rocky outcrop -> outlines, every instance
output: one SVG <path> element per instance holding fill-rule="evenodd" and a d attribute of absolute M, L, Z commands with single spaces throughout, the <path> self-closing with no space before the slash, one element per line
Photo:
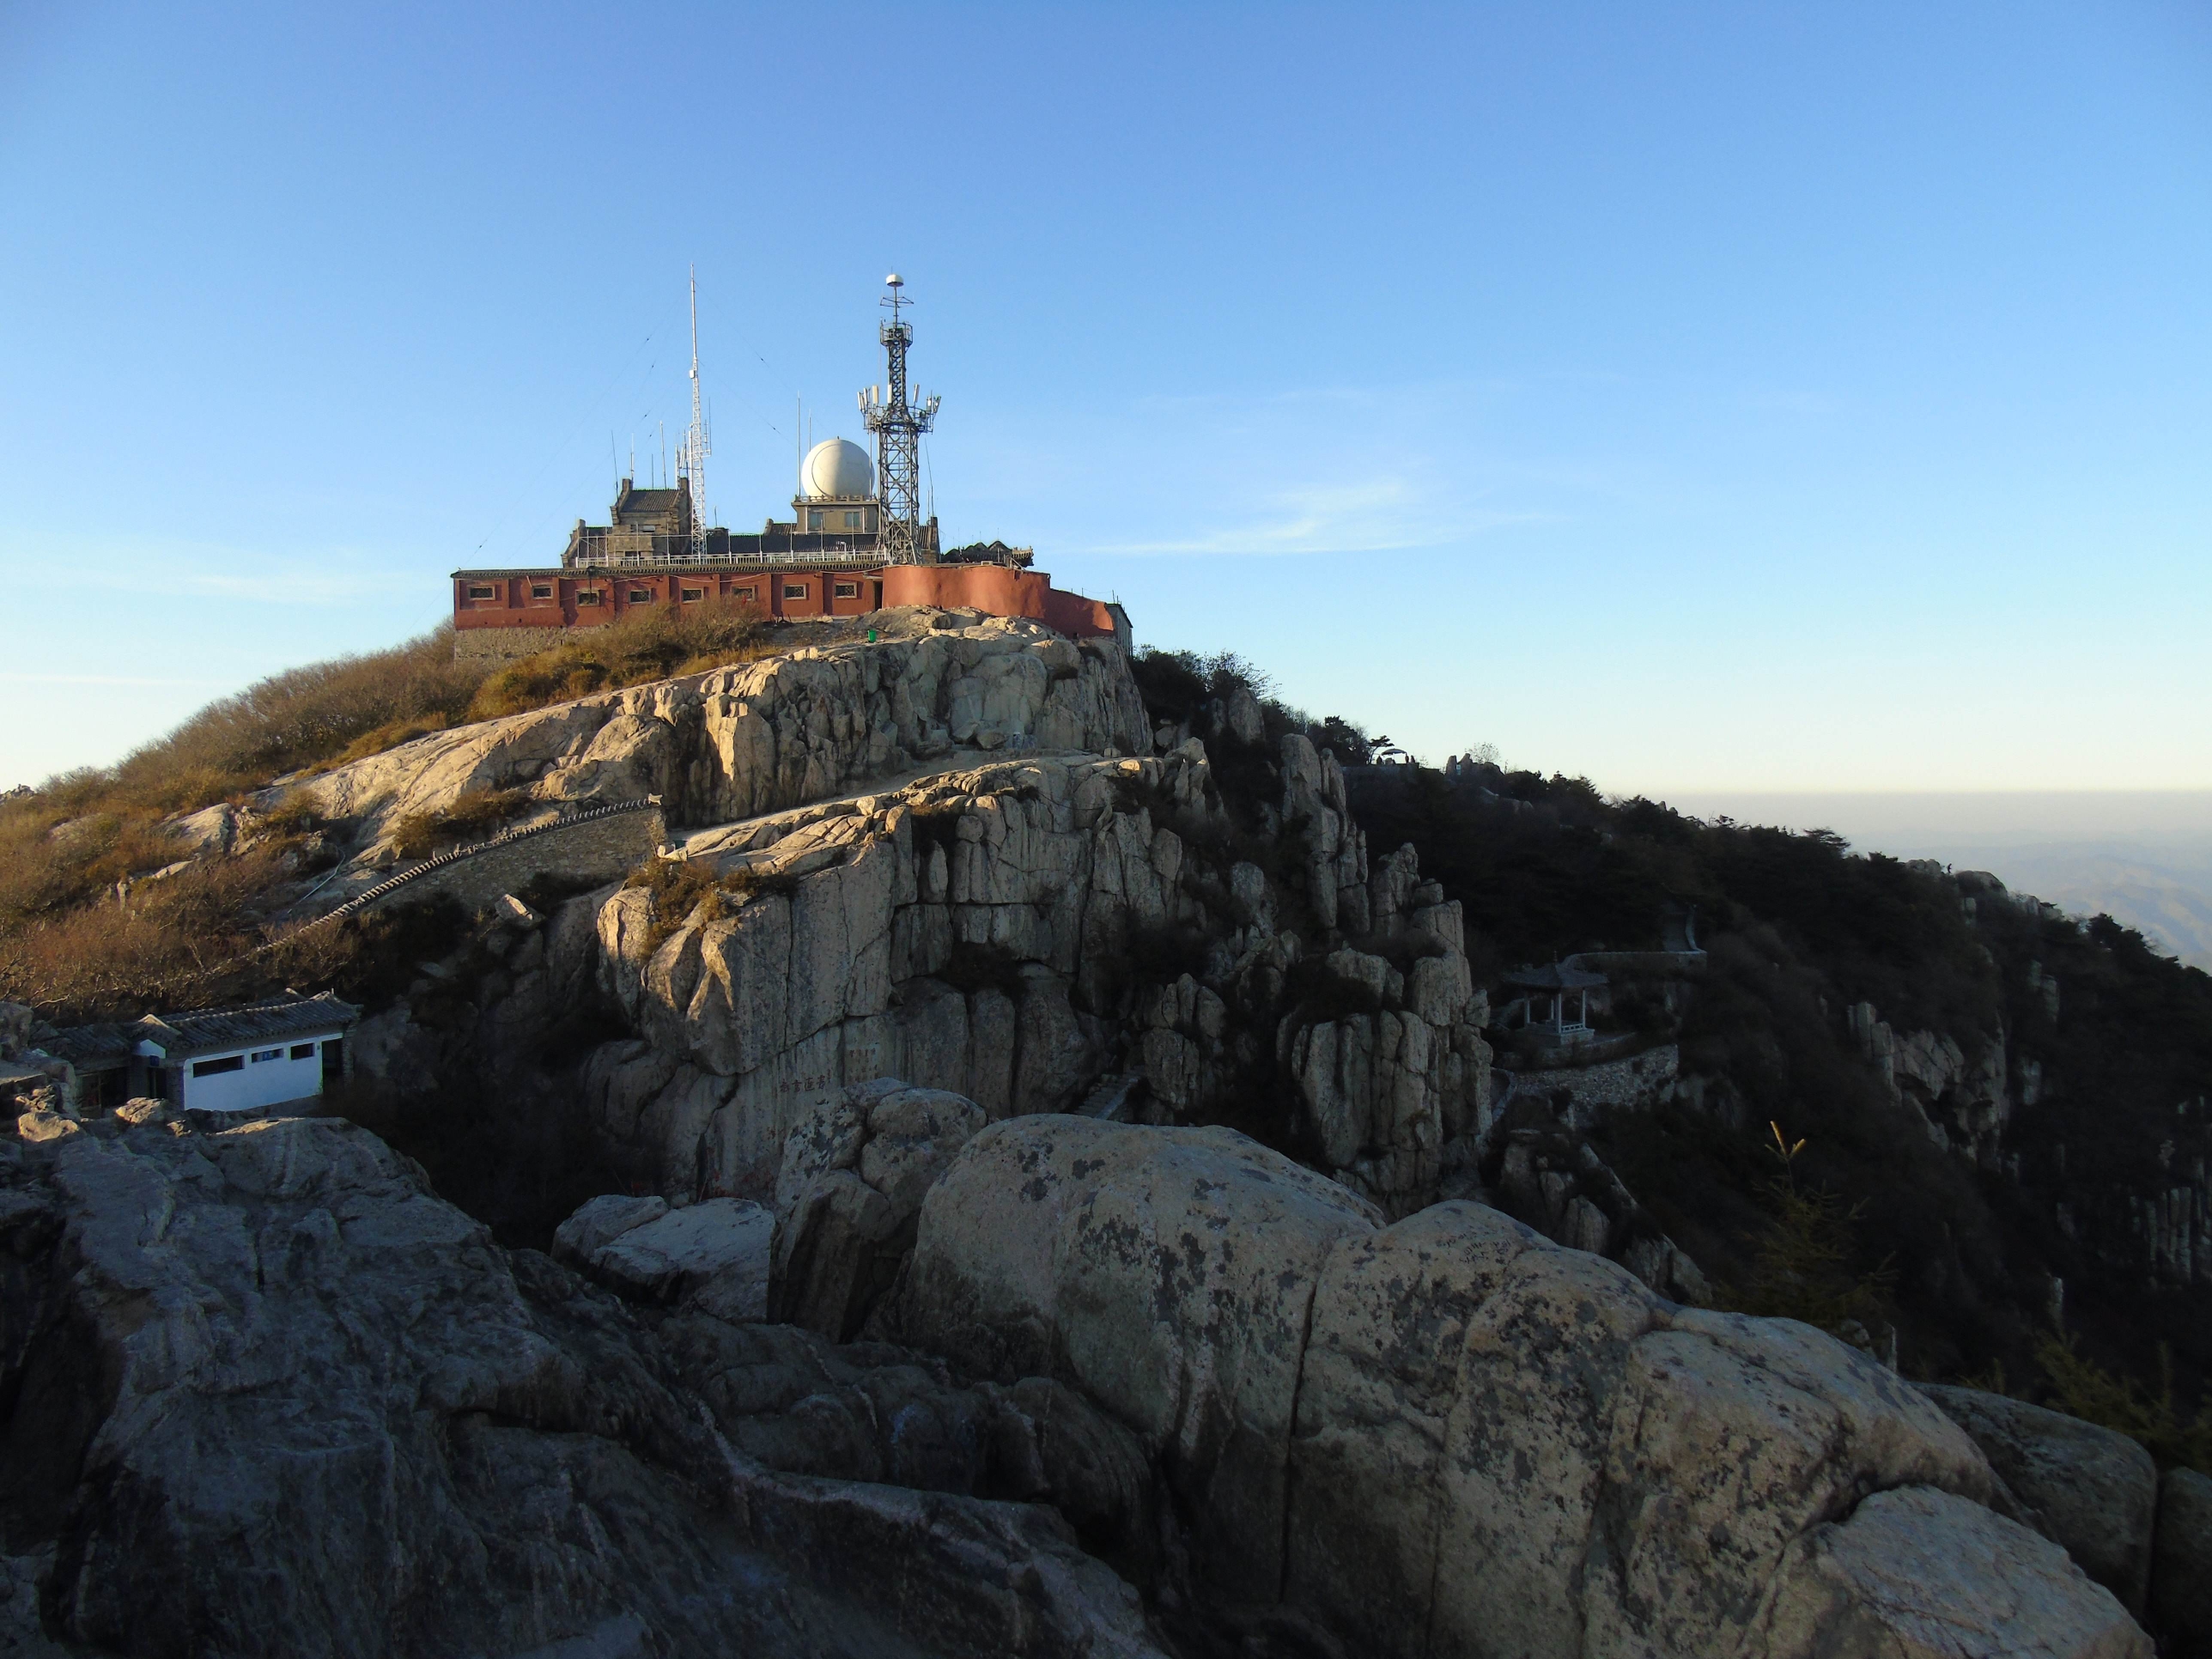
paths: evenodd
<path fill-rule="evenodd" d="M 1982 1507 L 1996 1489 L 1988 1464 L 1964 1431 L 1881 1366 L 1806 1327 L 1675 1307 L 1607 1261 L 1565 1249 L 1484 1206 L 1448 1201 L 1392 1224 L 1346 1190 L 1224 1129 L 1163 1130 L 1045 1116 L 994 1124 L 971 1140 L 927 1197 L 896 1320 L 903 1337 L 988 1376 L 1048 1370 L 1135 1430 L 1194 1531 L 1193 1561 L 1220 1619 L 1304 1622 L 1356 1652 L 1869 1654 L 1999 1651 L 2148 1656 L 2149 1644 L 2118 1602 L 2045 1540 Z"/>
<path fill-rule="evenodd" d="M 662 799 L 672 823 L 713 824 L 788 807 L 963 750 L 984 751 L 1007 747 L 1133 753 L 1150 748 L 1149 725 L 1118 649 L 1109 641 L 1073 642 L 1033 622 L 990 617 L 974 626 L 929 629 L 926 617 L 887 616 L 884 639 L 805 648 L 741 666 L 682 677 L 429 735 L 292 787 L 328 818 L 350 823 L 362 860 L 371 860 L 400 817 L 443 811 L 465 794 L 519 789 L 547 804 Z M 196 820 L 187 833 L 210 848 L 216 838 Z"/>
<path fill-rule="evenodd" d="M 2157 1172 L 2148 1194 L 2128 1194 L 2124 1200 L 2129 1232 L 2153 1277 L 2172 1284 L 2212 1285 L 2212 1163 L 2200 1152 L 2192 1156 L 2169 1139 L 2162 1143 L 2157 1155 Z"/>
<path fill-rule="evenodd" d="M 1402 850 L 1367 874 L 1364 842 L 1342 815 L 1341 775 L 1300 738 L 1285 742 L 1280 829 L 1273 847 L 1243 837 L 1224 805 L 1203 749 L 1194 741 L 1164 757 L 1036 757 L 939 775 L 884 793 L 819 804 L 692 838 L 687 863 L 721 884 L 708 902 L 695 883 L 672 902 L 645 884 L 615 892 L 597 912 L 602 984 L 639 1038 L 601 1048 L 586 1070 L 586 1093 L 610 1138 L 645 1152 L 665 1191 L 766 1195 L 792 1127 L 844 1087 L 887 1075 L 968 1097 L 991 1118 L 1074 1108 L 1103 1077 L 1140 1073 L 1146 1085 L 1129 1108 L 1158 1121 L 1202 1121 L 1265 1095 L 1286 1139 L 1394 1212 L 1418 1206 L 1487 1127 L 1486 1002 L 1471 988 L 1459 911 Z M 1249 847 L 1299 872 L 1288 889 L 1243 853 Z M 1322 906 L 1362 932 L 1316 931 Z"/>
<path fill-rule="evenodd" d="M 984 1125 L 984 1114 L 974 1103 L 948 1091 L 912 1088 L 889 1079 L 848 1088 L 839 1099 L 816 1109 L 788 1136 L 776 1185 L 772 1283 L 768 1292 L 771 1316 L 842 1340 L 856 1333 L 877 1297 L 890 1286 L 913 1240 L 923 1196 L 963 1145 Z"/>
<path fill-rule="evenodd" d="M 1619 1261 L 1653 1291 L 1686 1304 L 1707 1305 L 1714 1300 L 1711 1285 L 1696 1262 L 1676 1245 L 1589 1143 L 1556 1127 L 1508 1129 L 1498 1155 L 1496 1192 L 1499 1206 L 1559 1244 Z"/>
<path fill-rule="evenodd" d="M 1141 1458 L 1108 1422 L 1044 1377 L 975 1390 L 927 1358 L 884 1346 L 841 1350 L 800 1332 L 730 1323 L 688 1301 L 669 1314 L 633 1310 L 544 1256 L 502 1249 L 371 1134 L 334 1120 L 264 1121 L 216 1133 L 108 1119 L 46 1145 L 0 1144 L 0 1498 L 9 1540 L 0 1613 L 26 1639 L 146 1656 L 610 1653 L 1153 1655 L 1137 1591 L 1078 1547 L 1073 1527 L 1042 1500 L 1060 1498 L 1108 1538 L 1141 1523 L 1147 1498 Z"/>
<path fill-rule="evenodd" d="M 2107 1595 L 2095 1589 L 2055 1544 L 1960 1498 L 1923 1486 L 1875 1492 L 1860 1504 L 1845 1523 L 1819 1526 L 1792 1546 L 1776 1578 L 1776 1589 L 1759 1622 L 1753 1650 L 1820 1656 L 1821 1659 L 1949 1659 L 1962 1654 L 2148 1657 L 2152 1644 Z"/>
<path fill-rule="evenodd" d="M 757 1322 L 767 1317 L 768 1283 L 773 1216 L 762 1205 L 732 1199 L 712 1200 L 673 1211 L 659 1198 L 608 1196 L 590 1200 L 556 1230 L 553 1255 L 617 1293 L 641 1301 L 670 1304 L 684 1298 L 727 1320 Z"/>
<path fill-rule="evenodd" d="M 2148 1451 L 2124 1435 L 2021 1401 L 1962 1387 L 1926 1386 L 1923 1391 L 1971 1435 L 2040 1530 L 2058 1544 L 2093 1577 L 2112 1591 L 2139 1618 L 2143 1613 L 2149 1577 L 2158 1486 L 2157 1471 Z"/>
<path fill-rule="evenodd" d="M 1846 1009 L 1846 1025 L 1893 1099 L 1917 1110 L 1935 1144 L 1993 1166 L 1999 1158 L 2002 1136 L 2012 1115 L 2003 1032 L 1984 1037 L 1978 1055 L 1972 1060 L 1951 1034 L 1924 1030 L 1899 1034 L 1878 1016 L 1873 1004 L 1862 1002 Z"/>

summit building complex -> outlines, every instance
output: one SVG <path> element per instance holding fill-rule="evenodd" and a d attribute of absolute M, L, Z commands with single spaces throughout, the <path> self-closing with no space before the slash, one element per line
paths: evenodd
<path fill-rule="evenodd" d="M 860 414 L 876 441 L 876 456 L 844 438 L 827 438 L 803 455 L 790 520 L 769 519 L 758 532 L 738 532 L 706 523 L 702 466 L 708 447 L 698 405 L 695 314 L 693 425 L 680 450 L 674 487 L 640 489 L 633 477 L 620 480 L 605 525 L 574 524 L 557 568 L 459 569 L 453 574 L 456 654 L 475 660 L 514 659 L 546 647 L 568 630 L 604 626 L 635 611 L 710 605 L 750 609 L 764 617 L 813 620 L 858 617 L 890 605 L 929 605 L 1035 619 L 1073 637 L 1109 636 L 1130 643 L 1121 607 L 1054 588 L 1048 574 L 1032 569 L 1032 550 L 997 543 L 944 550 L 935 515 L 922 518 L 917 483 L 919 437 L 932 428 L 940 400 L 908 397 L 906 361 L 913 335 L 901 277 L 887 278 L 889 320 L 878 331 L 887 359 L 887 383 L 860 392 Z"/>

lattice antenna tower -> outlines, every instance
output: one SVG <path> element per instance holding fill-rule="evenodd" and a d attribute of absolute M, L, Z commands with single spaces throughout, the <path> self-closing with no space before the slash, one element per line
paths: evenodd
<path fill-rule="evenodd" d="M 704 459 L 712 449 L 703 415 L 697 341 L 696 266 L 690 270 L 690 297 L 691 367 L 690 371 L 691 404 L 690 425 L 684 444 L 683 458 L 689 487 L 690 505 L 690 556 L 702 562 L 707 555 L 707 515 L 704 471 Z"/>
<path fill-rule="evenodd" d="M 879 337 L 886 351 L 888 386 L 862 389 L 859 404 L 866 428 L 877 435 L 878 489 L 882 517 L 881 547 L 888 563 L 915 563 L 921 540 L 921 511 L 919 451 L 921 434 L 931 430 L 941 400 L 935 395 L 909 402 L 906 357 L 913 338 L 912 325 L 903 319 L 903 279 L 894 272 L 884 279 L 890 293 L 880 303 L 890 311 L 890 319 L 879 326 Z"/>

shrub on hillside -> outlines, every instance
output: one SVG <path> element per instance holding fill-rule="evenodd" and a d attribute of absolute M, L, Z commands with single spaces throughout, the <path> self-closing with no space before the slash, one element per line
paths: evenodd
<path fill-rule="evenodd" d="M 432 812 L 407 814 L 395 825 L 392 838 L 392 848 L 404 858 L 425 858 L 442 848 L 488 838 L 536 803 L 526 790 L 511 789 L 498 791 L 469 791 L 459 795 L 449 806 Z"/>
<path fill-rule="evenodd" d="M 688 672 L 699 672 L 775 654 L 781 647 L 755 611 L 733 607 L 698 605 L 684 610 L 629 616 L 618 623 L 575 635 L 548 650 L 500 668 L 487 677 L 466 710 L 467 720 L 478 720 L 529 711 L 554 702 Z"/>
<path fill-rule="evenodd" d="M 631 872 L 624 886 L 647 890 L 652 900 L 653 917 L 642 945 L 647 956 L 695 915 L 702 921 L 719 920 L 733 913 L 752 897 L 775 893 L 787 894 L 796 890 L 798 878 L 782 874 L 763 874 L 744 868 L 718 875 L 712 861 L 654 857 Z"/>
<path fill-rule="evenodd" d="M 1767 1149 L 1782 1164 L 1782 1175 L 1764 1184 L 1771 1217 L 1754 1238 L 1748 1271 L 1741 1284 L 1722 1286 L 1723 1300 L 1737 1310 L 1761 1316 L 1794 1319 L 1841 1336 L 1868 1336 L 1887 1322 L 1887 1294 L 1895 1276 L 1887 1259 L 1869 1272 L 1857 1267 L 1856 1231 L 1865 1205 L 1846 1203 L 1831 1192 L 1800 1187 L 1794 1165 L 1807 1142 L 1785 1140 L 1778 1125 L 1770 1123 L 1772 1139 Z"/>
<path fill-rule="evenodd" d="M 267 678 L 235 696 L 218 700 L 113 767 L 66 773 L 0 807 L 0 941 L 21 961 L 44 957 L 64 933 L 101 959 L 118 929 L 114 915 L 92 915 L 31 944 L 9 937 L 40 921 L 53 921 L 102 896 L 123 878 L 160 870 L 188 856 L 188 849 L 160 827 L 162 817 L 240 796 L 284 773 L 346 755 L 350 745 L 386 747 L 395 730 L 441 726 L 465 709 L 482 674 L 453 663 L 451 629 L 442 629 L 392 649 L 315 664 Z M 179 875 L 173 892 L 234 884 L 236 870 L 221 878 Z M 149 969 L 152 981 L 167 981 L 166 946 L 156 944 Z M 173 907 L 149 893 L 143 902 L 158 912 Z M 30 980 L 45 984 L 52 975 L 38 968 Z"/>
<path fill-rule="evenodd" d="M 2155 1389 L 2146 1388 L 2136 1377 L 2106 1370 L 2083 1353 L 2074 1333 L 2062 1331 L 2047 1334 L 2038 1346 L 2035 1360 L 2051 1382 L 2050 1407 L 2127 1435 L 2145 1447 L 2161 1468 L 2179 1466 L 2212 1474 L 2212 1394 L 2202 1401 L 2193 1416 L 2185 1416 L 2175 1407 L 2172 1352 L 2162 1342 L 2159 1346 L 2160 1382 Z"/>
<path fill-rule="evenodd" d="M 266 783 L 275 776 L 337 756 L 362 736 L 399 721 L 447 721 L 465 710 L 482 677 L 481 672 L 453 662 L 451 629 L 444 627 L 386 651 L 338 658 L 271 675 L 238 694 L 210 703 L 164 738 L 133 753 L 109 772 L 90 772 L 57 781 L 40 793 L 63 811 L 96 804 L 112 811 L 165 812 L 190 810 Z"/>
<path fill-rule="evenodd" d="M 279 875 L 278 854 L 264 848 L 237 858 L 200 862 L 161 880 L 138 884 L 125 900 L 109 896 L 24 921 L 0 933 L 0 1000 L 26 1001 L 58 1024 L 135 1016 L 154 1006 L 192 1007 L 217 998 L 241 973 L 251 978 L 252 966 L 233 967 L 261 938 L 257 901 Z"/>

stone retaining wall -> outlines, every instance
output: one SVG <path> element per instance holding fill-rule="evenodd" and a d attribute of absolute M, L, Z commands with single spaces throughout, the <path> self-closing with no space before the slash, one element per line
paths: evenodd
<path fill-rule="evenodd" d="M 601 806 L 442 854 L 381 882 L 308 924 L 315 927 L 372 907 L 398 893 L 412 900 L 449 895 L 473 913 L 542 875 L 580 885 L 598 885 L 625 874 L 659 851 L 667 841 L 662 806 L 657 799 Z"/>
<path fill-rule="evenodd" d="M 656 854 L 667 840 L 664 819 L 657 805 L 582 821 L 566 821 L 536 835 L 492 843 L 433 872 L 410 889 L 410 897 L 450 895 L 472 913 L 527 884 L 534 876 L 547 875 L 580 885 L 597 885 L 622 877 Z"/>
<path fill-rule="evenodd" d="M 1562 1124 L 1579 1131 L 1593 1125 L 1601 1107 L 1648 1108 L 1671 1090 L 1679 1070 L 1679 1046 L 1669 1043 L 1655 1046 L 1636 1054 L 1583 1067 L 1516 1071 L 1514 1092 L 1544 1096 L 1553 1102 Z"/>

